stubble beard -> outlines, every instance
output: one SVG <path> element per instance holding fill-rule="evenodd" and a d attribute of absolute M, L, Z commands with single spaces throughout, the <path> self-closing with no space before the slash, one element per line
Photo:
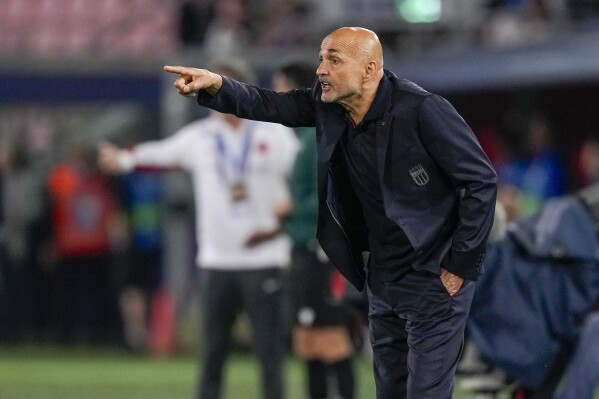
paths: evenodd
<path fill-rule="evenodd" d="M 330 91 L 326 93 L 324 92 L 321 93 L 321 100 L 325 103 L 335 103 L 339 96 L 331 90 Z"/>

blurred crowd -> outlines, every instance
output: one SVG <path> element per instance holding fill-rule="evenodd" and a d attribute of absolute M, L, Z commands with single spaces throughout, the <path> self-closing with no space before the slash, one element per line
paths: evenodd
<path fill-rule="evenodd" d="M 592 1 L 564 0 L 481 0 L 471 1 L 449 0 L 427 1 L 425 5 L 418 6 L 415 0 L 352 0 L 346 1 L 274 0 L 269 3 L 249 0 L 229 0 L 223 1 L 191 0 L 184 2 L 180 11 L 180 41 L 185 46 L 202 46 L 210 51 L 221 52 L 238 51 L 249 45 L 272 47 L 312 46 L 318 44 L 322 36 L 336 26 L 351 25 L 362 26 L 376 30 L 383 40 L 384 45 L 392 49 L 424 52 L 457 45 L 492 47 L 517 46 L 549 41 L 564 33 L 598 29 L 599 3 Z"/>
<path fill-rule="evenodd" d="M 595 0 L 430 0 L 420 3 L 415 0 L 331 0 L 326 2 L 313 0 L 171 0 L 167 1 L 143 0 L 115 1 L 7 0 L 2 3 L 0 15 L 0 49 L 5 55 L 16 54 L 101 54 L 159 56 L 185 46 L 201 46 L 208 51 L 231 52 L 250 46 L 287 48 L 295 46 L 313 46 L 333 27 L 347 25 L 363 26 L 377 31 L 387 47 L 405 52 L 422 52 L 459 46 L 512 46 L 551 41 L 560 36 L 574 32 L 596 31 L 598 27 L 599 3 Z"/>
<path fill-rule="evenodd" d="M 157 283 L 160 261 L 159 181 L 150 174 L 113 181 L 101 173 L 96 166 L 96 150 L 82 139 L 73 137 L 63 147 L 47 143 L 37 150 L 35 129 L 41 127 L 33 123 L 33 130 L 20 126 L 17 133 L 5 130 L 0 158 L 1 182 L 1 290 L 0 311 L 2 322 L 0 337 L 10 342 L 100 343 L 117 344 L 126 338 L 135 347 L 141 342 L 146 326 L 136 333 L 123 328 L 121 320 L 135 322 L 145 310 L 131 310 L 132 306 L 146 306 L 131 296 L 130 283 L 150 294 Z M 50 126 L 49 137 L 56 137 Z M 147 253 L 142 265 L 139 257 Z"/>

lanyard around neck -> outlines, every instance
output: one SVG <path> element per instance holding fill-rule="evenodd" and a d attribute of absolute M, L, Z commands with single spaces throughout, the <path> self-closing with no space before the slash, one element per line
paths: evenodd
<path fill-rule="evenodd" d="M 223 134 L 217 133 L 215 136 L 218 158 L 218 168 L 221 175 L 225 180 L 229 180 L 227 177 L 227 170 L 226 165 L 230 166 L 231 170 L 234 175 L 234 180 L 238 180 L 242 178 L 246 170 L 250 151 L 254 133 L 254 124 L 250 120 L 247 124 L 240 152 L 236 155 L 232 150 L 232 148 L 227 146 Z"/>

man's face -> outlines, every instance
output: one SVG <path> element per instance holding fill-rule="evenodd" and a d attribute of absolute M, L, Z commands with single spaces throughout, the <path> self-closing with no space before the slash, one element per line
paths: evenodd
<path fill-rule="evenodd" d="M 363 64 L 361 54 L 356 46 L 342 36 L 338 37 L 331 35 L 325 38 L 322 43 L 319 54 L 319 58 L 320 62 L 317 71 L 322 90 L 321 98 L 323 102 L 330 103 L 334 102 L 339 103 L 344 103 L 360 97 L 362 88 Z"/>

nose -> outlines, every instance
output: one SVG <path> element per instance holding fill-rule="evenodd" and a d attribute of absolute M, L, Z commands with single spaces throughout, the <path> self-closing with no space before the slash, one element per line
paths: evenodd
<path fill-rule="evenodd" d="M 320 62 L 320 63 L 317 69 L 316 70 L 316 74 L 317 76 L 321 76 L 327 74 L 327 70 L 324 68 L 323 63 L 324 62 Z"/>

